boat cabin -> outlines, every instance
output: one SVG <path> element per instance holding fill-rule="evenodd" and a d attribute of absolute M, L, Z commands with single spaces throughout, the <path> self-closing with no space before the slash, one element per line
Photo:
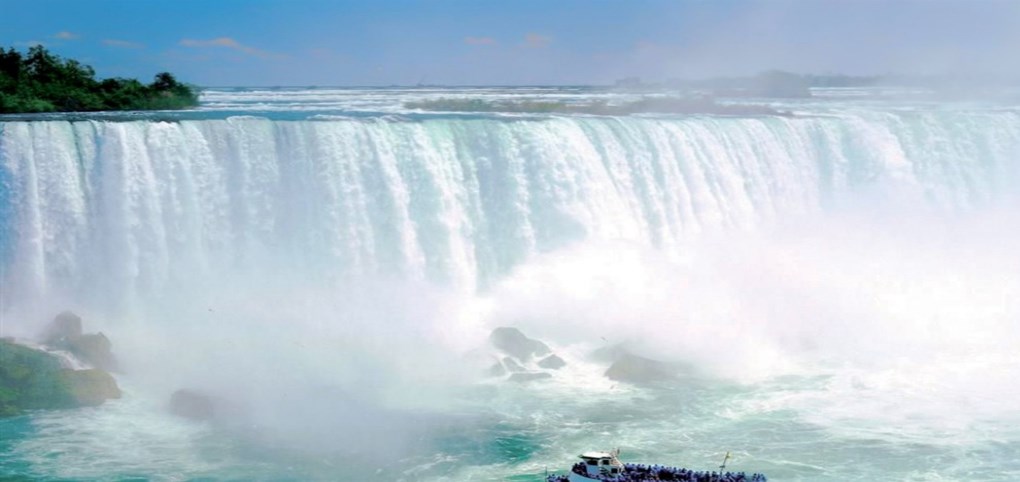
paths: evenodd
<path fill-rule="evenodd" d="M 601 475 L 615 476 L 623 473 L 624 469 L 623 465 L 618 459 L 615 453 L 607 452 L 598 452 L 594 451 L 582 453 L 579 457 L 582 459 L 585 473 L 579 475 L 587 475 L 588 477 L 595 478 Z"/>

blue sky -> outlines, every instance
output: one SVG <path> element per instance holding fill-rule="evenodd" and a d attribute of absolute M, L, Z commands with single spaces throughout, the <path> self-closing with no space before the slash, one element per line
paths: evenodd
<path fill-rule="evenodd" d="M 428 83 L 445 84 L 604 84 L 629 75 L 652 80 L 748 74 L 771 68 L 817 73 L 838 72 L 857 74 L 976 72 L 980 74 L 1020 75 L 1020 1 L 978 0 L 787 0 L 765 1 L 711 0 L 541 0 L 326 1 L 322 0 L 0 0 L 0 45 L 22 48 L 40 42 L 55 52 L 91 64 L 100 76 L 152 77 L 158 71 L 170 70 L 183 80 L 202 85 L 376 85 Z"/>

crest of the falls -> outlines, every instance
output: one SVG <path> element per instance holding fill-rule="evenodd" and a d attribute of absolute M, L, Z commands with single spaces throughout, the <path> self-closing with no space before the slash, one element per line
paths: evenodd
<path fill-rule="evenodd" d="M 0 247 L 7 300 L 55 297 L 132 299 L 212 276 L 290 276 L 329 280 L 362 273 L 429 280 L 472 289 L 486 284 L 536 254 L 583 241 L 625 241 L 670 252 L 706 232 L 753 229 L 780 220 L 824 214 L 879 199 L 948 214 L 995 208 L 1016 200 L 1020 184 L 1020 114 L 1005 110 L 887 110 L 854 110 L 822 116 L 733 118 L 717 117 L 664 117 L 438 118 L 413 121 L 390 117 L 320 120 L 277 120 L 255 117 L 178 121 L 16 121 L 0 123 Z"/>

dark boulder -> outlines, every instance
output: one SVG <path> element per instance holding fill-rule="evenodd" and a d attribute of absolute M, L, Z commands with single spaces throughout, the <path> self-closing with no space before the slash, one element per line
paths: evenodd
<path fill-rule="evenodd" d="M 677 371 L 669 364 L 627 353 L 623 353 L 617 357 L 616 361 L 606 370 L 605 376 L 613 380 L 639 384 L 674 379 Z"/>
<path fill-rule="evenodd" d="M 607 345 L 599 348 L 590 353 L 590 357 L 592 360 L 605 363 L 613 363 L 621 357 L 630 353 L 626 345 L 622 343 L 612 345 Z"/>
<path fill-rule="evenodd" d="M 529 338 L 522 333 L 519 329 L 511 327 L 500 327 L 493 330 L 490 336 L 490 342 L 498 349 L 522 361 L 527 361 L 533 356 L 542 356 L 552 353 L 547 345 L 540 341 Z"/>
<path fill-rule="evenodd" d="M 81 317 L 71 312 L 67 311 L 56 316 L 54 320 L 47 326 L 42 339 L 43 344 L 52 349 L 68 351 L 80 360 L 96 368 L 103 370 L 116 370 L 116 361 L 112 353 L 112 343 L 103 333 L 83 334 L 82 321 Z"/>
<path fill-rule="evenodd" d="M 174 392 L 171 397 L 169 409 L 172 414 L 188 419 L 200 421 L 210 420 L 214 418 L 216 414 L 216 405 L 213 399 L 209 396 L 200 392 L 186 389 L 182 389 Z"/>
<path fill-rule="evenodd" d="M 86 334 L 70 340 L 67 346 L 68 350 L 81 360 L 97 368 L 104 370 L 116 370 L 116 361 L 112 353 L 112 345 L 108 338 L 102 333 L 95 334 Z"/>
<path fill-rule="evenodd" d="M 537 363 L 539 367 L 547 369 L 558 369 L 566 366 L 566 362 L 561 358 L 554 354 L 552 354 L 544 358 Z"/>
<path fill-rule="evenodd" d="M 57 345 L 66 343 L 70 340 L 80 337 L 83 333 L 82 322 L 82 318 L 74 313 L 69 311 L 65 311 L 57 315 L 44 331 L 42 342 L 47 345 Z"/>

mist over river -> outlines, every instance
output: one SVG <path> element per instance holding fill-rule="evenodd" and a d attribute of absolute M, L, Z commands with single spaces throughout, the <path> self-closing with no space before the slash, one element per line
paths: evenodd
<path fill-rule="evenodd" d="M 544 471 L 565 471 L 582 451 L 620 447 L 622 460 L 712 469 L 732 450 L 729 470 L 766 473 L 774 481 L 1013 481 L 1020 473 L 1020 103 L 934 102 L 849 89 L 816 90 L 813 98 L 793 101 L 755 100 L 785 115 L 734 116 L 639 114 L 626 116 L 427 112 L 404 107 L 407 102 L 455 98 L 489 101 L 623 102 L 638 94 L 583 87 L 538 88 L 208 89 L 197 111 L 0 117 L 0 335 L 31 340 L 56 313 L 71 308 L 112 340 L 123 397 L 92 408 L 39 412 L 0 420 L 0 474 L 35 480 L 544 480 Z M 549 377 L 519 384 L 486 372 L 494 357 L 487 337 L 499 326 L 516 326 L 567 361 Z M 638 385 L 610 380 L 593 351 L 620 343 L 639 355 L 686 367 L 675 380 Z M 213 394 L 227 409 L 221 420 L 192 421 L 169 414 L 170 394 L 183 387 Z"/>

